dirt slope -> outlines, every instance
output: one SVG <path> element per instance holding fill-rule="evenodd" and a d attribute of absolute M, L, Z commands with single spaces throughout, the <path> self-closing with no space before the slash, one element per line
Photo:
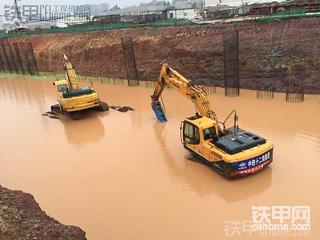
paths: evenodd
<path fill-rule="evenodd" d="M 80 228 L 72 226 L 67 226 L 62 224 L 50 217 L 46 215 L 46 213 L 42 211 L 32 195 L 18 191 L 13 191 L 0 186 L 0 240 L 77 240 L 85 240 L 85 233 Z"/>
<path fill-rule="evenodd" d="M 125 78 L 124 64 L 120 40 L 123 36 L 133 36 L 139 75 L 141 79 L 156 79 L 162 62 L 167 62 L 186 76 L 198 82 L 212 83 L 216 85 L 223 85 L 223 53 L 222 32 L 236 29 L 240 30 L 240 70 L 241 86 L 245 88 L 255 88 L 258 82 L 272 82 L 278 91 L 282 91 L 286 88 L 284 82 L 290 80 L 300 81 L 307 92 L 320 92 L 319 72 L 320 56 L 320 43 L 318 39 L 320 34 L 320 18 L 308 18 L 269 23 L 256 23 L 196 26 L 167 27 L 159 28 L 141 28 L 79 33 L 68 33 L 26 36 L 11 41 L 23 40 L 27 39 L 32 41 L 41 71 L 61 71 L 60 52 L 64 51 L 69 55 L 77 70 L 80 74 Z M 284 64 L 292 66 L 291 77 L 284 77 L 287 71 Z"/>

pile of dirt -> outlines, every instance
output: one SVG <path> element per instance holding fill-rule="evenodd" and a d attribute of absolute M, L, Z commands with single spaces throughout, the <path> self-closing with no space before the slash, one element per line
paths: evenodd
<path fill-rule="evenodd" d="M 51 217 L 47 216 L 45 212 L 41 210 L 38 204 L 35 200 L 32 195 L 19 191 L 10 190 L 0 186 L 0 240 L 86 240 L 85 233 L 78 227 L 63 225 Z"/>
<path fill-rule="evenodd" d="M 118 111 L 121 112 L 134 111 L 134 109 L 132 107 L 128 106 L 110 106 L 110 108 Z"/>
<path fill-rule="evenodd" d="M 60 118 L 59 114 L 53 111 L 47 111 L 46 113 L 42 114 L 42 116 L 46 116 L 53 119 L 60 119 Z"/>
<path fill-rule="evenodd" d="M 223 33 L 234 30 L 239 30 L 240 61 L 240 82 L 242 88 L 255 89 L 263 83 L 271 83 L 277 91 L 285 91 L 287 81 L 296 81 L 300 83 L 307 93 L 320 93 L 320 87 L 319 77 L 320 71 L 320 42 L 318 38 L 320 34 L 320 18 L 289 19 L 282 22 L 227 24 L 180 26 L 150 28 L 152 27 L 76 33 L 64 33 L 23 36 L 9 41 L 23 41 L 27 40 L 32 42 L 40 71 L 47 71 L 51 72 L 62 71 L 61 52 L 65 52 L 69 57 L 78 73 L 82 75 L 103 76 L 117 78 L 126 78 L 125 68 L 121 44 L 121 37 L 133 36 L 138 72 L 140 80 L 155 80 L 158 76 L 161 63 L 166 62 L 186 76 L 199 84 L 209 84 L 217 86 L 223 86 L 224 72 Z M 291 66 L 290 76 L 285 66 Z"/>

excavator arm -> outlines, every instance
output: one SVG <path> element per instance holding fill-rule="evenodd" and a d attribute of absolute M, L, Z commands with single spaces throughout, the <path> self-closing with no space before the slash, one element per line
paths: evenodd
<path fill-rule="evenodd" d="M 192 101 L 196 109 L 199 114 L 207 117 L 217 121 L 216 117 L 216 113 L 214 112 L 208 99 L 208 97 L 204 89 L 195 85 L 189 80 L 184 77 L 179 73 L 171 68 L 168 64 L 164 63 L 162 66 L 159 77 L 155 85 L 155 89 L 153 95 L 151 96 L 152 100 L 152 107 L 156 115 L 158 120 L 162 122 L 167 121 L 167 119 L 163 108 L 159 100 L 160 97 L 165 87 L 168 86 L 172 87 Z"/>
<path fill-rule="evenodd" d="M 67 57 L 64 53 L 62 53 L 63 57 L 64 65 L 63 63 L 64 69 L 69 86 L 69 87 L 71 91 L 79 88 L 79 83 L 76 77 L 76 74 L 74 69 L 71 63 Z"/>

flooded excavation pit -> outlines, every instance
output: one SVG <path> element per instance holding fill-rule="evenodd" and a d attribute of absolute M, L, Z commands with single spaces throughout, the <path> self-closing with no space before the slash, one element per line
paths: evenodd
<path fill-rule="evenodd" d="M 137 239 L 200 239 L 204 240 L 221 239 L 229 239 L 225 230 L 227 221 L 244 221 L 252 219 L 252 206 L 310 206 L 312 231 L 308 239 L 319 239 L 320 231 L 317 226 L 320 220 L 319 192 L 320 144 L 320 111 L 319 96 L 304 95 L 304 101 L 299 103 L 290 103 L 286 101 L 286 95 L 274 93 L 274 99 L 263 101 L 257 99 L 256 91 L 241 90 L 240 96 L 234 98 L 226 97 L 223 89 L 217 88 L 215 93 L 209 96 L 219 120 L 223 120 L 235 108 L 239 117 L 239 129 L 245 129 L 271 141 L 274 146 L 272 163 L 257 173 L 240 179 L 228 180 L 209 167 L 193 160 L 192 155 L 184 149 L 180 141 L 180 124 L 185 118 L 195 114 L 193 104 L 174 91 L 165 91 L 162 96 L 166 111 L 167 122 L 163 123 L 158 122 L 150 105 L 150 97 L 154 89 L 144 85 L 129 87 L 125 84 L 104 84 L 94 83 L 94 89 L 98 92 L 101 99 L 106 99 L 109 105 L 114 107 L 131 106 L 125 114 L 115 110 L 104 112 L 90 112 L 78 122 L 64 116 L 59 119 L 50 119 L 49 107 L 57 102 L 56 93 L 50 80 L 20 78 L 0 78 L 0 114 L 1 136 L 0 163 L 1 167 L 0 184 L 5 187 L 31 193 L 45 212 L 50 216 L 65 224 L 79 226 L 87 233 L 87 238 L 97 240 L 114 239 L 118 240 Z M 240 239 L 261 239 L 258 233 L 241 232 Z M 286 239 L 283 237 L 271 237 L 265 239 Z M 232 127 L 231 119 L 225 126 Z M 255 143 L 264 140 L 256 139 Z"/>

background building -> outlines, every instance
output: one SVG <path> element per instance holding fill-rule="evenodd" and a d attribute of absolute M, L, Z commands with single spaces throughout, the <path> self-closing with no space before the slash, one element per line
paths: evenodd
<path fill-rule="evenodd" d="M 167 18 L 170 19 L 174 18 L 177 19 L 191 19 L 195 18 L 199 15 L 197 10 L 193 8 L 189 8 L 187 9 L 178 9 L 168 10 L 167 13 Z"/>

